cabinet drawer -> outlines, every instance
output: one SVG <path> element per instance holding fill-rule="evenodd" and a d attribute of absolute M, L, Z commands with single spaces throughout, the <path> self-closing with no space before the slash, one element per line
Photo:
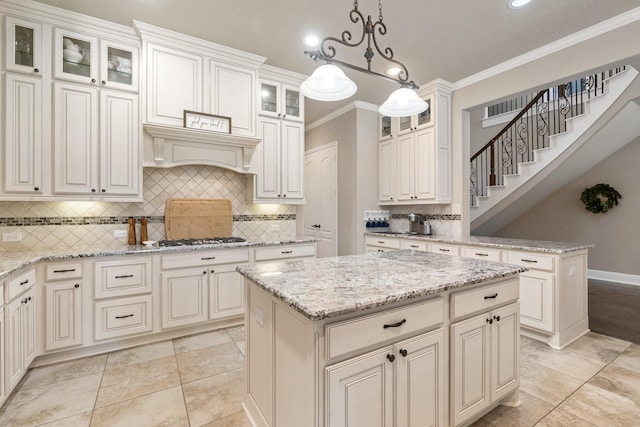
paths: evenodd
<path fill-rule="evenodd" d="M 400 249 L 401 245 L 401 241 L 398 239 L 387 238 L 382 236 L 379 237 L 375 236 L 365 236 L 365 246 L 375 246 L 393 249 Z"/>
<path fill-rule="evenodd" d="M 304 257 L 315 257 L 315 245 L 296 245 L 294 246 L 280 246 L 256 248 L 255 251 L 255 261 L 260 261 L 284 259 Z"/>
<path fill-rule="evenodd" d="M 326 339 L 326 358 L 329 360 L 338 356 L 386 341 L 433 328 L 442 323 L 444 318 L 443 299 L 439 297 L 430 300 L 396 309 L 388 310 L 371 315 L 341 322 L 327 325 L 325 333 Z"/>
<path fill-rule="evenodd" d="M 501 250 L 497 249 L 486 248 L 478 247 L 462 247 L 462 256 L 465 257 L 497 262 L 501 262 Z"/>
<path fill-rule="evenodd" d="M 476 313 L 488 311 L 511 302 L 519 300 L 519 280 L 518 278 L 467 291 L 456 292 L 451 295 L 451 320 L 455 321 L 459 319 Z"/>
<path fill-rule="evenodd" d="M 214 251 L 192 252 L 185 254 L 162 255 L 161 259 L 161 269 L 167 269 L 189 267 L 206 266 L 231 263 L 245 263 L 249 261 L 249 248 L 241 249 L 230 249 Z"/>
<path fill-rule="evenodd" d="M 45 280 L 48 281 L 64 280 L 69 279 L 78 278 L 82 277 L 82 263 L 66 263 L 60 264 L 46 265 L 45 270 Z"/>
<path fill-rule="evenodd" d="M 123 296 L 144 294 L 152 292 L 151 267 L 151 258 L 100 262 L 95 263 L 95 299 Z"/>
<path fill-rule="evenodd" d="M 547 271 L 555 271 L 555 266 L 554 257 L 537 254 L 536 253 L 526 252 L 510 251 L 505 253 L 507 254 L 505 262 L 507 263 L 525 266 L 531 269 Z"/>
<path fill-rule="evenodd" d="M 428 246 L 427 242 L 423 242 L 407 240 L 403 240 L 401 245 L 402 249 L 409 249 L 422 251 L 426 251 L 428 250 Z"/>
<path fill-rule="evenodd" d="M 119 337 L 152 331 L 152 298 L 149 294 L 148 296 L 141 296 L 117 299 L 95 303 L 95 339 L 99 340 Z"/>
<path fill-rule="evenodd" d="M 10 280 L 7 282 L 8 290 L 8 298 L 7 303 L 11 301 L 14 298 L 31 288 L 36 282 L 36 274 L 35 269 L 31 269 Z"/>
<path fill-rule="evenodd" d="M 460 247 L 453 245 L 446 244 L 440 243 L 431 243 L 429 246 L 429 252 L 445 254 L 455 256 L 460 256 Z"/>

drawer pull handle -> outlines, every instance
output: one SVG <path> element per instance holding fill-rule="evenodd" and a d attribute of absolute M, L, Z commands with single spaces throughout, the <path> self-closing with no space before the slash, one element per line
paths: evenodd
<path fill-rule="evenodd" d="M 417 245 L 410 245 L 411 248 L 419 248 L 419 246 Z"/>
<path fill-rule="evenodd" d="M 22 286 L 29 283 L 29 279 L 27 279 L 25 280 L 21 282 L 20 281 L 20 286 Z"/>
<path fill-rule="evenodd" d="M 406 357 L 408 353 L 409 352 L 405 349 L 400 349 L 399 352 L 403 357 Z"/>
<path fill-rule="evenodd" d="M 129 315 L 115 316 L 116 319 L 120 319 L 132 317 L 135 315 L 133 314 L 127 314 Z"/>
<path fill-rule="evenodd" d="M 395 355 L 391 354 L 387 354 L 386 358 L 391 362 L 394 362 L 395 358 Z"/>
<path fill-rule="evenodd" d="M 535 263 L 539 262 L 537 260 L 525 259 L 521 259 L 521 261 L 531 263 Z"/>
<path fill-rule="evenodd" d="M 125 278 L 131 278 L 135 276 L 132 274 L 128 274 L 130 275 L 123 275 L 115 276 L 116 279 Z"/>
<path fill-rule="evenodd" d="M 444 252 L 451 252 L 449 251 L 451 250 L 447 249 L 440 248 L 439 251 Z"/>
<path fill-rule="evenodd" d="M 383 241 L 377 241 L 378 244 L 384 244 L 387 242 Z"/>
<path fill-rule="evenodd" d="M 213 260 L 217 258 L 214 256 L 210 256 L 212 257 L 201 257 L 201 260 Z"/>
<path fill-rule="evenodd" d="M 383 329 L 399 327 L 405 323 L 406 323 L 406 319 L 402 319 L 402 320 L 396 323 L 390 324 L 385 324 L 383 325 Z"/>
<path fill-rule="evenodd" d="M 282 254 L 290 254 L 294 252 L 291 250 L 287 251 L 281 251 Z"/>
<path fill-rule="evenodd" d="M 498 294 L 499 293 L 495 293 L 495 294 L 487 296 L 484 296 L 485 301 L 486 300 L 489 299 L 493 299 L 497 298 Z"/>
<path fill-rule="evenodd" d="M 484 257 L 489 256 L 488 254 L 484 253 L 476 253 L 474 254 L 478 256 L 482 256 Z"/>
<path fill-rule="evenodd" d="M 73 272 L 77 270 L 74 268 L 70 269 L 54 270 L 53 269 L 53 273 L 60 273 Z"/>

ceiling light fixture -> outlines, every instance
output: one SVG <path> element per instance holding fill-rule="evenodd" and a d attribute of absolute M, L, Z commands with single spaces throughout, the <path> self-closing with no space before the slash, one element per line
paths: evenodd
<path fill-rule="evenodd" d="M 522 7 L 530 3 L 532 1 L 530 0 L 510 0 L 509 3 L 509 7 L 514 9 Z"/>
<path fill-rule="evenodd" d="M 324 61 L 328 64 L 320 66 L 300 87 L 302 94 L 309 98 L 322 101 L 336 101 L 348 98 L 356 92 L 357 86 L 336 65 L 377 76 L 400 84 L 401 88 L 393 92 L 379 109 L 379 113 L 393 117 L 401 117 L 420 113 L 428 108 L 428 104 L 418 96 L 415 91 L 419 88 L 413 81 L 409 81 L 408 71 L 405 65 L 394 59 L 393 50 L 389 47 L 381 50 L 376 39 L 376 33 L 383 36 L 388 32 L 383 20 L 381 0 L 378 3 L 379 18 L 374 24 L 370 14 L 366 21 L 358 8 L 358 0 L 354 0 L 353 7 L 349 15 L 351 22 L 355 24 L 362 23 L 362 34 L 357 41 L 352 42 L 353 38 L 352 34 L 349 30 L 342 31 L 341 38 L 331 37 L 325 37 L 320 44 L 320 50 L 303 52 L 315 61 Z M 364 55 L 367 62 L 367 68 L 358 66 L 336 59 L 336 43 L 348 47 L 358 47 L 364 43 L 366 35 L 367 45 Z M 371 70 L 371 62 L 376 53 L 399 69 L 394 77 Z"/>

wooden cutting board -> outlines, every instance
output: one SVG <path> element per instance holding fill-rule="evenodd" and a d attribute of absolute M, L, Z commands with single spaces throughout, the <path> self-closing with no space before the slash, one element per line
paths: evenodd
<path fill-rule="evenodd" d="M 233 219 L 231 201 L 227 199 L 206 199 L 184 198 L 169 198 L 166 203 L 165 214 L 165 223 L 167 240 L 188 239 L 202 239 L 216 237 L 228 237 L 232 235 Z"/>

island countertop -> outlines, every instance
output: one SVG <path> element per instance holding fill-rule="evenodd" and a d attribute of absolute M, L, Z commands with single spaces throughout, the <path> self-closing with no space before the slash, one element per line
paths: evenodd
<path fill-rule="evenodd" d="M 473 285 L 492 280 L 513 276 L 528 269 L 520 266 L 411 250 L 397 251 L 299 261 L 249 265 L 238 267 L 238 272 L 312 320 L 318 320 L 382 306 L 391 303 L 419 298 L 449 290 Z"/>

